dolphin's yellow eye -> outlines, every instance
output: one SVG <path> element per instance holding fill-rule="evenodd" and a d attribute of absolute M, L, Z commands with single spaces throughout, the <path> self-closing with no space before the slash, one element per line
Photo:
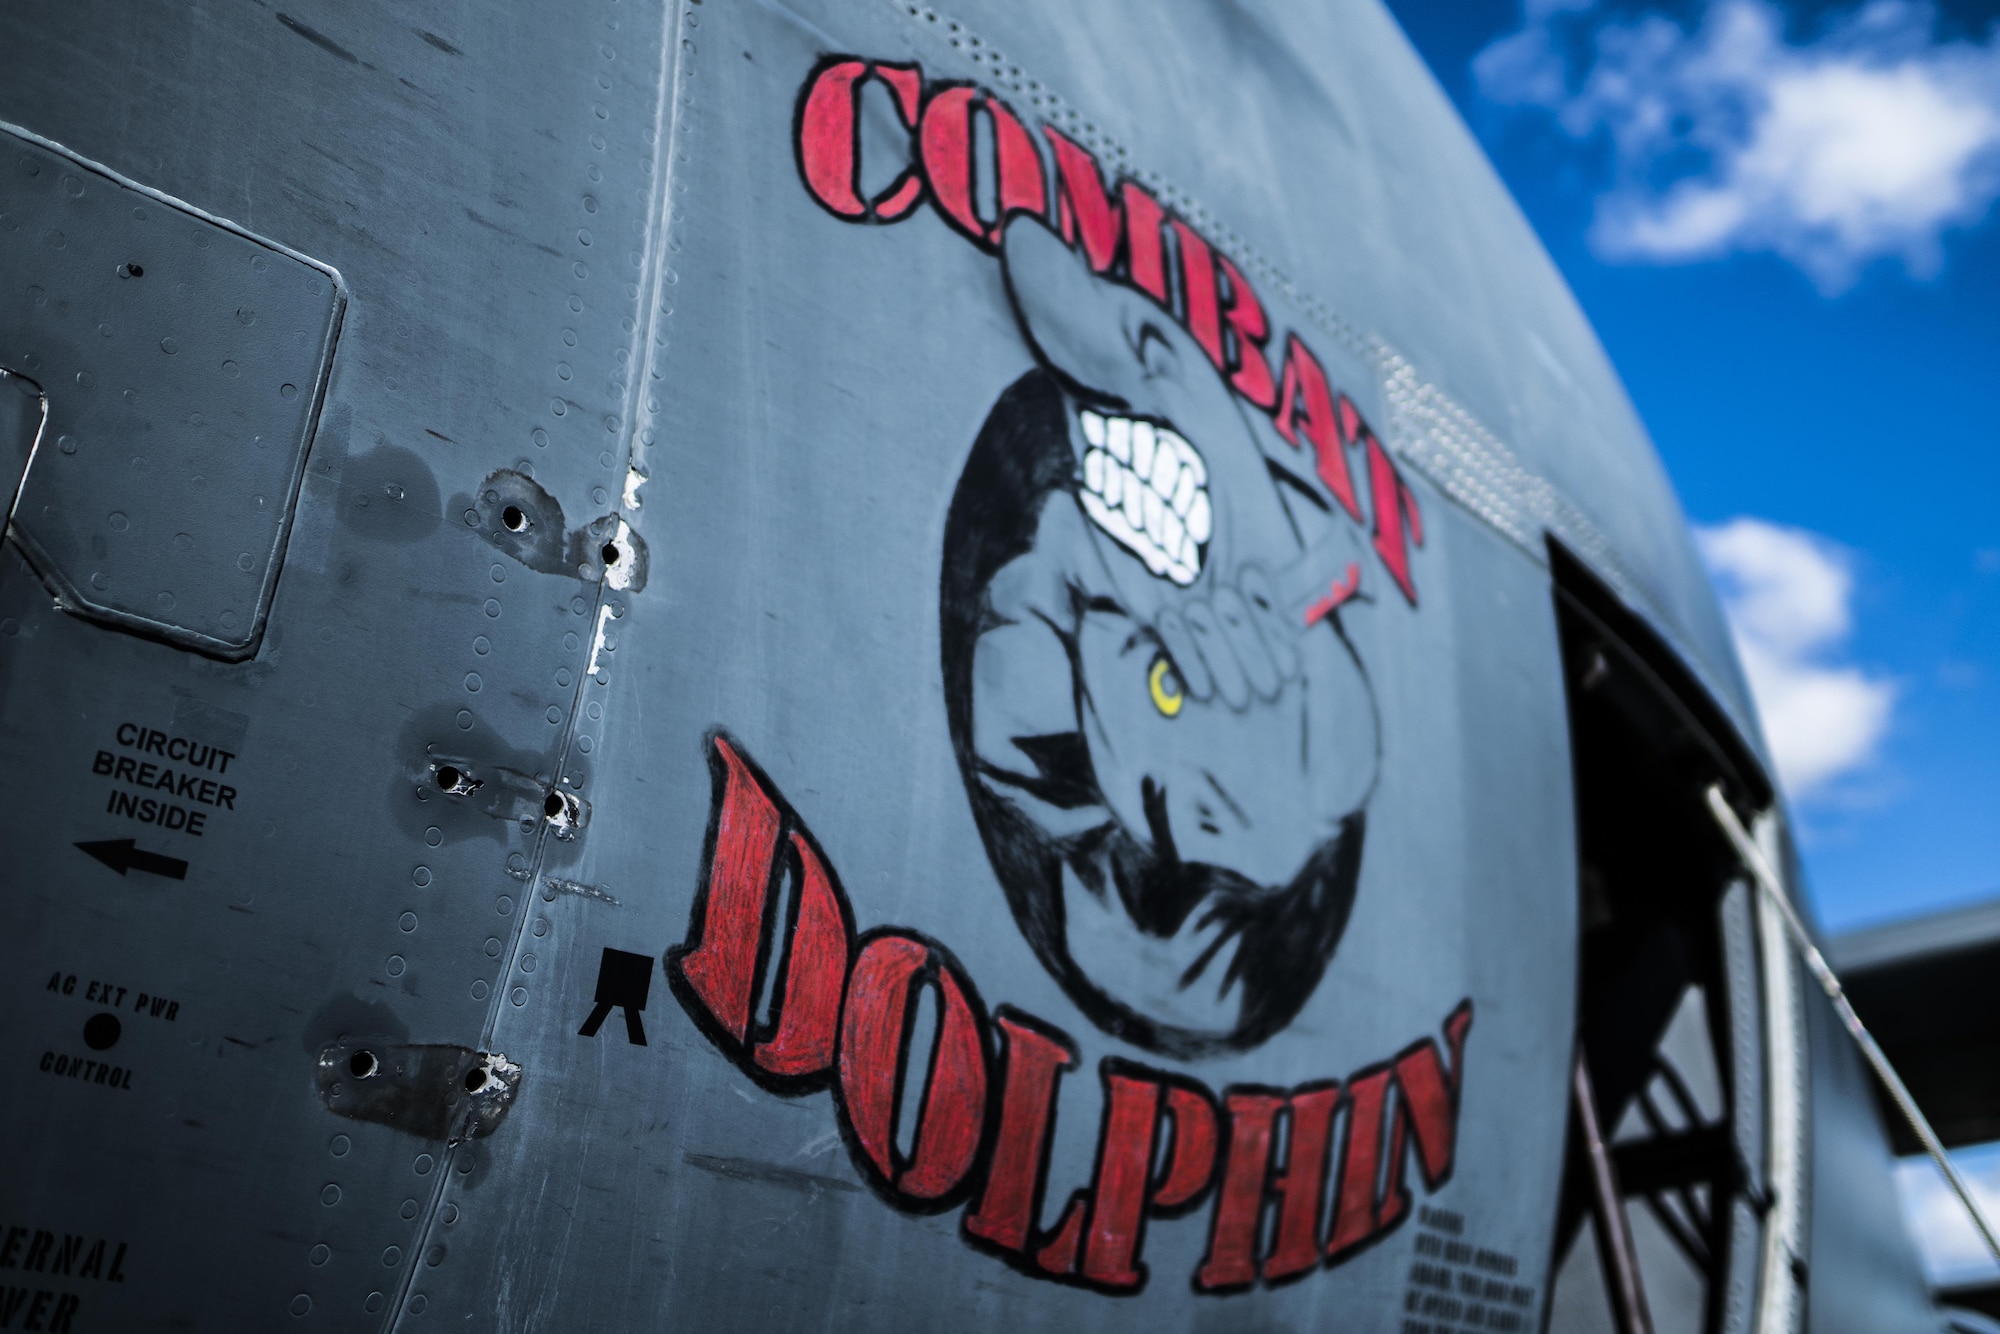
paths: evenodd
<path fill-rule="evenodd" d="M 1148 672 L 1148 684 L 1152 702 L 1161 714 L 1169 718 L 1175 717 L 1182 709 L 1185 698 L 1181 681 L 1170 660 L 1163 652 L 1155 656 Z"/>

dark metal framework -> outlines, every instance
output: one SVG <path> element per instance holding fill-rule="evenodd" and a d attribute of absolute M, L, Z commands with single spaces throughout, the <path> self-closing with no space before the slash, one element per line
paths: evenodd
<path fill-rule="evenodd" d="M 1614 1327 L 1624 1334 L 1652 1329 L 1645 1292 L 1664 1258 L 1640 1254 L 1626 1220 L 1628 1204 L 1637 1204 L 1701 1283 L 1702 1330 L 1717 1334 L 1751 1327 L 1764 1228 L 1773 1198 L 1766 1177 L 1764 1021 L 1751 898 L 1733 854 L 1702 806 L 1706 786 L 1718 781 L 1740 810 L 1768 807 L 1773 793 L 1753 759 L 1669 650 L 1560 547 L 1551 547 L 1572 731 L 1582 900 L 1577 1064 L 1595 1095 L 1587 1101 L 1581 1084 L 1572 1102 L 1571 1151 L 1561 1201 L 1554 1264 L 1558 1270 L 1587 1218 L 1592 1223 Z M 1605 1152 L 1601 1166 L 1592 1162 L 1593 1121 L 1601 1122 Z M 1551 1302 L 1552 1328 L 1564 1329 L 1560 1302 Z M 1675 1022 L 1688 1006 L 1703 1022 Z"/>

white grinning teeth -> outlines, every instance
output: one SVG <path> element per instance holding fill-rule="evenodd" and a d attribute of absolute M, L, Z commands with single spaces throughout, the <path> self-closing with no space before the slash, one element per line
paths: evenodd
<path fill-rule="evenodd" d="M 1189 536 L 1197 543 L 1206 543 L 1210 536 L 1212 518 L 1209 501 L 1205 491 L 1197 491 L 1187 511 L 1186 518 Z"/>
<path fill-rule="evenodd" d="M 1132 452 L 1131 462 L 1135 472 L 1142 478 L 1150 478 L 1155 462 L 1156 433 L 1153 424 L 1143 420 L 1133 421 L 1131 430 Z"/>
<path fill-rule="evenodd" d="M 1094 449 L 1102 449 L 1105 443 L 1105 421 L 1098 413 L 1083 409 L 1080 413 L 1081 426 L 1087 443 Z"/>
<path fill-rule="evenodd" d="M 1144 532 L 1144 504 L 1148 491 L 1146 486 L 1128 473 L 1124 480 L 1124 507 L 1128 522 L 1135 531 Z"/>
<path fill-rule="evenodd" d="M 1164 444 L 1156 453 L 1154 467 L 1149 480 L 1154 491 L 1170 503 L 1175 493 L 1178 480 L 1183 470 L 1179 462 L 1177 450 L 1169 444 Z"/>
<path fill-rule="evenodd" d="M 1131 446 L 1132 424 L 1128 418 L 1113 418 L 1106 422 L 1106 445 L 1112 457 L 1122 464 L 1129 464 L 1131 460 Z"/>
<path fill-rule="evenodd" d="M 1166 431 L 1161 433 L 1163 437 L 1172 441 L 1184 465 L 1194 474 L 1196 487 L 1201 488 L 1206 486 L 1206 472 L 1205 463 L 1197 451 L 1176 433 Z"/>
<path fill-rule="evenodd" d="M 1086 445 L 1080 502 L 1092 521 L 1143 562 L 1152 573 L 1185 587 L 1192 584 L 1201 572 L 1204 547 L 1212 533 L 1213 513 L 1206 487 L 1206 466 L 1198 451 L 1179 434 L 1148 420 L 1103 415 L 1084 409 L 1078 414 Z"/>

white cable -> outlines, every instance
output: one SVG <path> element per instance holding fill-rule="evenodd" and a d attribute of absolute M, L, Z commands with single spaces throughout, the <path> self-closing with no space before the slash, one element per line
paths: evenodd
<path fill-rule="evenodd" d="M 1842 1022 L 1898 1108 L 1967 1211 L 1990 1252 L 2000 1261 L 2000 1239 L 1971 1193 L 1970 1188 L 1950 1160 L 1945 1149 L 1899 1076 L 1850 1004 L 1836 975 L 1813 943 L 1773 869 L 1724 798 L 1719 783 L 1707 789 L 1707 801 L 1716 820 L 1784 922 L 1792 942 L 1833 1005 Z"/>

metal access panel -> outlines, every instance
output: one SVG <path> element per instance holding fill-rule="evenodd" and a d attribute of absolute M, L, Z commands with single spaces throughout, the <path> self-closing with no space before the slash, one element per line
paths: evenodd
<path fill-rule="evenodd" d="M 337 274 L 14 128 L 0 128 L 0 364 L 37 379 L 50 392 L 47 443 L 26 467 L 10 531 L 63 606 L 91 618 L 226 659 L 254 654 L 280 570 L 293 504 L 343 303 Z"/>
<path fill-rule="evenodd" d="M 260 641 L 137 637 L 65 611 L 46 592 L 60 531 L 87 588 L 99 534 L 136 617 L 168 559 L 111 543 L 108 501 L 9 543 L 0 582 L 0 807 L 8 811 L 0 1143 L 21 1147 L 0 1182 L 0 1287 L 77 1328 L 877 1329 L 953 1322 L 1026 1329 L 1399 1328 L 1539 1325 L 1562 1160 L 1575 976 L 1576 874 L 1558 641 L 1540 549 L 1446 487 L 1488 474 L 1413 463 L 1419 413 L 1476 438 L 1451 389 L 1516 384 L 1528 356 L 1466 310 L 1509 310 L 1570 352 L 1589 331 L 1494 284 L 1536 256 L 1431 80 L 1378 6 L 1345 3 L 1295 32 L 1271 12 L 1124 4 L 1060 22 L 1013 7 L 570 0 L 560 5 L 232 8 L 28 0 L 0 11 L 0 116 L 38 135 L 61 211 L 78 154 L 240 226 L 205 252 L 244 260 L 190 279 L 180 360 L 238 361 L 250 407 L 301 433 L 304 471 Z M 41 351 L 50 418 L 20 512 L 61 499 L 40 471 L 134 437 L 85 425 L 76 455 L 49 454 L 77 373 Z M 141 255 L 135 279 L 109 225 L 70 305 L 135 300 L 183 251 Z M 273 284 L 311 349 L 234 344 L 235 284 Z M 167 583 L 192 628 L 220 636 L 228 574 Z M 187 401 L 236 447 L 254 427 L 222 398 Z M 240 515 L 217 501 L 185 556 L 192 572 Z M 195 215 L 154 205 L 148 220 L 197 253 Z"/>
<path fill-rule="evenodd" d="M 51 417 L 0 566 L 0 794 L 9 818 L 0 860 L 0 966 L 9 1018 L 0 1031 L 0 1315 L 78 1330 L 380 1328 L 425 1263 L 444 1173 L 469 1170 L 530 1074 L 485 1038 L 539 891 L 531 868 L 593 638 L 605 547 L 627 542 L 618 581 L 644 564 L 615 517 L 628 475 L 637 265 L 656 218 L 660 16 L 630 2 L 469 17 L 436 6 L 374 31 L 343 26 L 339 13 L 108 3 L 0 6 L 0 117 L 33 137 L 1 158 L 15 231 L 0 231 L 0 266 L 47 265 L 46 226 L 103 252 L 73 275 L 8 277 L 1 362 L 46 393 Z M 175 618 L 226 646 L 80 614 L 51 594 L 46 551 L 80 588 L 114 555 L 113 607 L 156 618 L 158 591 L 176 594 Z M 13 312 L 52 320 L 64 339 L 20 345 Z M 447 802 L 435 780 L 455 764 L 477 797 Z M 77 493 L 48 480 L 99 463 L 107 470 Z M 142 382 L 102 359 L 115 346 L 141 359 Z M 41 229 L 16 204 L 20 179 L 32 180 Z M 501 517 L 517 501 L 534 515 L 520 536 Z M 270 600 L 260 640 L 247 641 L 260 595 Z"/>

